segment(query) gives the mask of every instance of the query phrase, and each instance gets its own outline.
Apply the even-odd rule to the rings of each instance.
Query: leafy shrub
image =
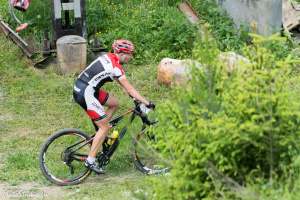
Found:
[[[244,54],[251,60],[251,64],[243,65],[231,74],[224,73],[226,68],[216,58],[219,52],[215,43],[209,39],[199,42],[194,52],[195,58],[203,65],[202,69],[194,69],[194,76],[188,91],[177,90],[176,102],[169,102],[163,105],[159,113],[160,127],[156,132],[160,140],[160,147],[168,158],[172,158],[173,170],[167,180],[157,185],[155,197],[159,199],[200,199],[205,197],[214,199],[225,192],[238,190],[250,180],[255,181],[257,178],[270,181],[278,179],[291,170],[294,157],[299,154],[299,146],[297,142],[300,134],[300,123],[299,100],[299,95],[290,90],[291,66],[292,61],[290,56],[280,59],[264,46],[273,39],[281,42],[282,38],[274,37],[270,39],[254,36],[253,45],[244,49]]]
[[[108,1],[104,4],[94,2],[94,7],[99,7],[102,5],[104,11],[102,15],[108,17],[104,19],[107,23],[105,27],[95,26],[92,27],[93,31],[99,31],[97,35],[101,38],[104,44],[109,48],[113,40],[117,38],[126,38],[132,40],[136,45],[136,58],[139,64],[145,61],[156,61],[163,57],[167,56],[176,58],[186,56],[191,52],[195,35],[195,29],[187,21],[184,16],[180,14],[176,7],[172,6],[175,2],[161,1],[155,0],[153,1],[127,1],[117,4],[113,1]],[[96,6],[97,3],[100,6]],[[91,18],[89,21],[93,21]]]

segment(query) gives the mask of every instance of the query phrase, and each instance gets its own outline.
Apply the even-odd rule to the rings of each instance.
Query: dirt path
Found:
[[[38,185],[40,184],[33,183],[27,182],[29,183],[23,183],[19,185],[15,186],[12,186],[5,183],[0,183],[0,198],[1,200],[14,199],[58,199],[64,196],[64,192],[62,188],[61,187],[51,186],[47,186],[49,187]]]
[[[87,197],[84,197],[85,200],[90,194],[95,192],[91,190],[89,194],[89,188],[97,188],[101,195],[101,190],[104,190],[110,185],[118,190],[118,185],[123,185],[130,182],[135,182],[135,180],[141,178],[137,173],[133,172],[116,176],[105,175],[88,177],[88,179],[84,182],[82,184],[70,187],[62,187],[53,185],[47,186],[36,183],[31,182],[27,182],[19,184],[14,186],[7,183],[0,183],[0,200],[19,199],[48,199],[54,200],[58,199],[61,200],[65,199],[76,198],[78,193],[85,193]],[[132,196],[131,191],[123,190],[122,195],[123,199],[128,199],[133,200],[136,199]],[[102,198],[105,199],[111,199],[107,196]]]

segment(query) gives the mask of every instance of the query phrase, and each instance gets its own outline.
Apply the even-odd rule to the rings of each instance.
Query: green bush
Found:
[[[188,56],[191,52],[195,35],[195,28],[190,25],[182,14],[180,14],[174,2],[152,0],[154,1],[122,1],[118,4],[113,1],[106,1],[106,3],[96,2],[91,2],[93,8],[102,6],[102,16],[92,15],[87,21],[97,21],[101,24],[101,19],[103,19],[105,25],[99,25],[95,24],[89,27],[89,32],[97,32],[97,36],[102,40],[105,45],[109,48],[113,40],[117,38],[126,38],[132,40],[136,45],[136,57],[137,63],[144,63],[145,61],[157,61],[163,57],[171,57],[178,58]]]
[[[167,158],[172,158],[173,168],[171,175],[161,184],[157,183],[155,197],[159,199],[194,199],[209,198],[214,199],[222,195],[233,198],[229,192],[238,190],[249,182],[262,179],[271,183],[275,180],[279,180],[292,170],[293,159],[299,154],[298,140],[300,132],[300,123],[299,100],[299,94],[295,94],[291,87],[291,65],[293,61],[290,56],[280,59],[264,46],[272,40],[281,41],[282,38],[274,37],[270,39],[254,36],[253,45],[244,49],[244,54],[250,59],[251,64],[241,66],[231,74],[226,73],[226,67],[216,59],[219,52],[215,42],[207,39],[200,42],[195,49],[194,54],[196,59],[204,66],[200,69],[194,69],[191,84],[187,91],[178,90],[176,102],[169,102],[164,105],[159,112],[160,127],[157,133],[160,142],[159,147],[163,149]]]

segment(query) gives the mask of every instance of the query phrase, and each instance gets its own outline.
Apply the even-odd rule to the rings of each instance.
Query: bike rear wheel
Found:
[[[49,137],[42,147],[40,153],[39,160],[40,168],[44,176],[50,181],[55,184],[64,186],[69,185],[73,185],[81,183],[82,181],[90,175],[91,171],[85,167],[84,162],[90,149],[90,143],[85,145],[79,149],[74,152],[71,152],[89,140],[90,138],[87,134],[77,129],[64,129],[57,132],[53,135]]]
[[[157,142],[154,134],[144,130],[144,131],[140,132],[133,140],[134,150],[133,156],[134,162],[134,164],[138,170],[145,174],[149,175],[162,174],[169,172],[170,168],[167,160],[163,158],[164,157],[160,154],[159,149],[157,146]]]

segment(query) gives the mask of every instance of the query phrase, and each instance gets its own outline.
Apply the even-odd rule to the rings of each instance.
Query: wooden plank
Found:
[[[30,49],[28,44],[16,33],[10,28],[8,24],[1,20],[0,22],[0,26],[3,33],[13,41],[23,52],[27,57],[31,58],[33,55],[33,51]]]
[[[189,2],[188,1],[184,1],[184,2],[179,4],[179,6],[178,6],[180,10],[184,13],[188,20],[193,24],[197,24],[199,21],[199,19],[196,13],[193,9]]]
[[[183,2],[178,5],[178,9],[185,15],[187,19],[191,24],[198,25],[198,32],[202,38],[203,35],[208,36],[212,38],[212,36],[206,26],[202,26],[204,25],[200,23],[200,19],[197,13],[193,8],[191,4],[188,0],[184,0]]]
[[[1,21],[0,23],[0,27],[3,33],[7,36],[9,33],[9,32],[4,23]]]

